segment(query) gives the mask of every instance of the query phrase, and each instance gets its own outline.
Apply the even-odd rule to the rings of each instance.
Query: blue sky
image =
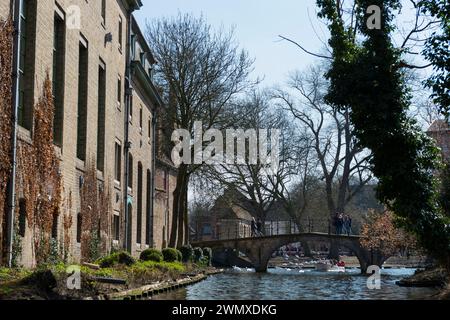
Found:
[[[278,34],[300,41],[307,48],[314,51],[320,51],[323,47],[316,33],[323,39],[326,39],[326,29],[322,23],[317,20],[315,0],[229,0],[225,1],[211,0],[167,0],[161,1],[143,0],[144,6],[135,15],[141,26],[145,31],[145,21],[153,19],[175,15],[179,12],[184,13],[202,14],[211,25],[218,28],[222,25],[227,29],[234,26],[236,37],[242,48],[246,49],[255,60],[255,76],[264,77],[263,85],[267,86],[284,83],[288,73],[297,69],[303,69],[318,60],[302,52],[293,45],[285,41],[279,42]]]

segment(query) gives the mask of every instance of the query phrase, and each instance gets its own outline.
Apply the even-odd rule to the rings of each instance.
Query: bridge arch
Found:
[[[218,248],[227,248],[237,250],[246,254],[257,272],[266,272],[268,267],[268,263],[271,258],[273,253],[280,248],[291,243],[302,242],[327,241],[333,241],[337,243],[339,247],[345,247],[354,253],[360,264],[361,272],[366,273],[368,266],[375,264],[381,266],[387,258],[376,254],[372,253],[362,247],[360,243],[361,236],[352,236],[334,235],[318,233],[303,233],[301,234],[281,235],[262,237],[245,238],[237,239],[208,241],[192,243],[195,246]]]

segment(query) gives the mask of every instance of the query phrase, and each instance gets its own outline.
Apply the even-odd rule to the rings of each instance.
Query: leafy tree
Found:
[[[319,17],[327,19],[331,36],[329,43],[333,51],[332,64],[327,76],[330,81],[330,85],[326,100],[336,108],[343,109],[350,105],[351,111],[351,119],[354,126],[356,135],[362,146],[369,148],[373,154],[371,164],[374,174],[379,180],[377,191],[378,198],[393,211],[406,230],[415,233],[421,245],[450,267],[450,224],[438,204],[437,182],[432,173],[438,168],[438,151],[434,143],[407,114],[410,96],[405,84],[402,68],[401,52],[392,45],[391,34],[394,29],[393,20],[394,11],[400,8],[400,0],[357,0],[357,21],[358,31],[363,40],[361,44],[349,42],[352,36],[350,30],[346,29],[341,15],[340,1],[328,0],[318,0],[317,3],[320,8]],[[381,10],[381,28],[369,29],[366,22],[368,18],[367,8],[372,5],[377,5]]]
[[[382,213],[369,212],[368,221],[362,226],[361,235],[364,237],[361,241],[362,246],[367,249],[380,254],[385,257],[388,257],[397,253],[401,250],[407,250],[414,249],[416,245],[415,239],[410,235],[406,233],[395,225],[395,217],[392,212],[387,211]]]
[[[435,18],[439,19],[441,28],[440,31],[435,31],[429,39],[428,37],[423,53],[426,58],[431,62],[434,70],[433,74],[426,83],[427,86],[433,90],[433,95],[434,101],[440,108],[441,113],[448,119],[450,115],[450,45],[450,5],[449,1],[439,0],[421,0],[419,5],[424,13],[428,13]]]

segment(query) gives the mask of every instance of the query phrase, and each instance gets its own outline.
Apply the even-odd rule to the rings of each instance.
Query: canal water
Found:
[[[326,272],[319,272],[312,270],[305,270],[274,268],[263,274],[258,274],[250,270],[228,270],[224,273],[212,276],[206,280],[192,286],[155,297],[156,300],[414,300],[433,299],[433,295],[437,293],[438,289],[428,288],[406,288],[397,286],[395,282],[414,273],[415,269],[383,269],[381,273],[381,289],[369,290],[367,286],[367,277],[361,275],[358,269],[348,270],[344,273]]]

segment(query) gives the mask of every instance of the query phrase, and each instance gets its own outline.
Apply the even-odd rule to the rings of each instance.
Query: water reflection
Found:
[[[238,270],[230,270],[222,274],[211,276],[206,280],[193,286],[156,297],[157,300],[281,300],[369,300],[373,299],[380,300],[411,300],[432,299],[433,294],[437,293],[437,289],[427,288],[404,288],[397,286],[394,282],[415,272],[411,269],[390,269],[382,270],[381,290],[369,290],[366,285],[367,277],[359,275],[359,269],[349,270],[345,273],[327,273],[310,270],[287,269],[275,268],[264,274],[258,274],[246,269]]]

